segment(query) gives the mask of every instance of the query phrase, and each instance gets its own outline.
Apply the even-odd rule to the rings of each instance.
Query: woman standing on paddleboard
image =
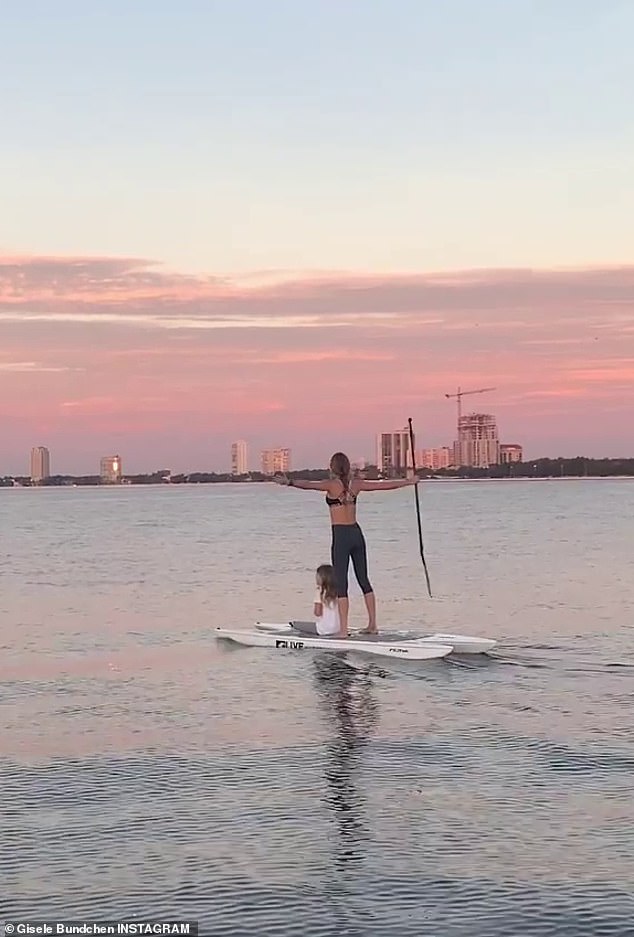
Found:
[[[331,479],[315,481],[276,476],[274,482],[303,490],[316,490],[325,492],[332,528],[331,559],[335,572],[341,629],[339,637],[347,637],[349,608],[348,589],[348,567],[352,559],[355,576],[363,594],[368,614],[368,626],[364,633],[377,634],[376,605],[374,592],[368,577],[366,541],[356,518],[356,501],[360,492],[392,490],[416,484],[417,477],[384,481],[368,481],[358,478],[352,478],[349,459],[343,452],[336,452],[330,460]]]

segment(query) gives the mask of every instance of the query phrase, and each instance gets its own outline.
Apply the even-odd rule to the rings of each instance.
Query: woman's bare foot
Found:
[[[360,632],[363,634],[378,634],[376,607],[376,601],[374,593],[371,592],[364,595],[364,598],[368,615],[368,627]]]

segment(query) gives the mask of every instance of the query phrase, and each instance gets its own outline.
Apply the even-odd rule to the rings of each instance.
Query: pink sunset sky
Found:
[[[0,474],[27,473],[32,445],[50,448],[54,473],[96,473],[102,455],[121,454],[125,472],[227,470],[232,440],[246,439],[255,468],[261,447],[290,446],[295,468],[325,465],[332,450],[342,448],[353,458],[374,456],[376,432],[400,428],[413,417],[419,448],[453,443],[456,409],[446,392],[495,386],[495,392],[466,398],[465,405],[497,415],[501,441],[522,443],[527,456],[632,456],[634,403],[634,122],[633,4],[617,0],[504,1],[500,0],[348,0],[344,3],[291,0],[163,4],[58,0],[53,4],[11,4],[3,14],[2,146],[0,150]]]
[[[0,260],[0,378],[3,437],[1,474],[25,471],[31,445],[49,446],[55,472],[96,472],[100,455],[119,452],[129,473],[167,467],[174,471],[227,469],[231,442],[239,437],[248,441],[255,466],[260,447],[290,445],[296,467],[324,465],[332,449],[342,447],[353,456],[373,456],[375,432],[399,428],[412,415],[420,446],[449,444],[454,437],[455,403],[443,396],[457,388],[496,387],[495,392],[465,400],[465,407],[496,413],[502,441],[522,443],[529,458],[544,455],[632,456],[631,429],[634,400],[634,267],[559,270],[485,269],[418,275],[385,275],[253,273],[230,278],[180,275],[148,261],[131,258],[3,256]]]

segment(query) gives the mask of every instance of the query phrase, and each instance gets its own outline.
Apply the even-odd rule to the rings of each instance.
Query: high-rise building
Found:
[[[285,474],[291,470],[291,450],[288,448],[276,448],[262,451],[261,456],[261,463],[262,473],[265,475]]]
[[[489,414],[473,413],[460,417],[458,427],[459,436],[455,450],[455,457],[456,465],[465,467],[486,468],[492,465],[499,464],[500,457],[497,424],[494,416]]]
[[[417,467],[420,467],[435,471],[448,468],[453,464],[453,449],[448,447],[441,447],[437,448],[424,449],[416,455]]]
[[[247,442],[240,440],[233,443],[231,447],[231,474],[235,476],[247,475],[248,469]]]
[[[117,484],[121,482],[122,476],[122,465],[120,455],[102,457],[100,465],[100,479],[103,484]]]
[[[519,463],[523,462],[523,450],[521,445],[517,444],[500,444],[500,464]]]
[[[49,451],[46,447],[41,446],[32,448],[31,454],[30,469],[31,481],[37,485],[50,477],[50,455]]]
[[[377,437],[377,467],[380,473],[389,477],[400,474],[412,467],[412,459],[410,451],[410,440],[408,428],[394,432],[380,433]]]

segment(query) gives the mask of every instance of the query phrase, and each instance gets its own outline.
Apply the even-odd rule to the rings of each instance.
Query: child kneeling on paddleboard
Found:
[[[333,565],[323,564],[316,569],[316,591],[313,610],[316,620],[312,622],[295,621],[291,623],[294,630],[306,635],[330,636],[340,634],[340,624],[336,580]]]

